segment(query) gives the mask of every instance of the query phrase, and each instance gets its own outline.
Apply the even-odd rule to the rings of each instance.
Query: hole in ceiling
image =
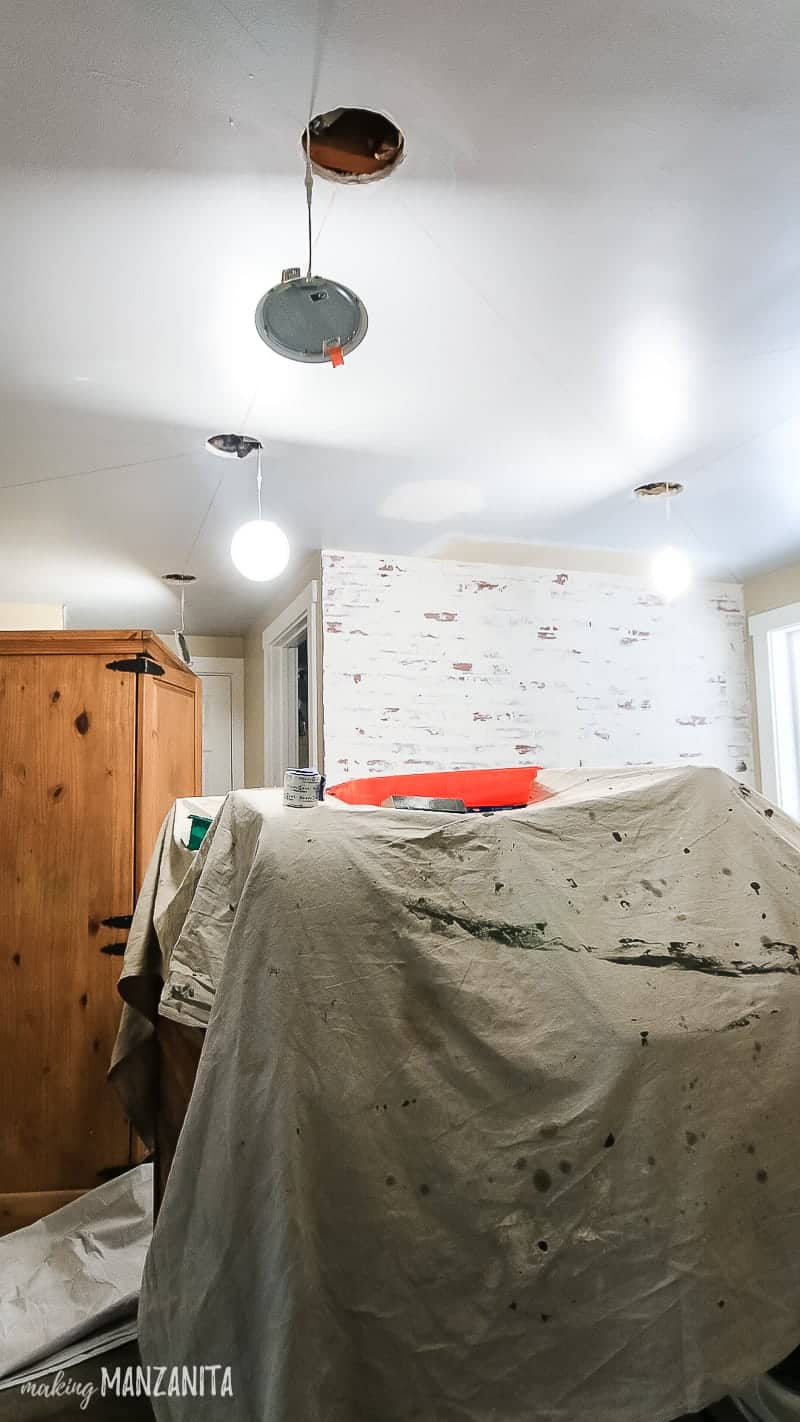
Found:
[[[219,434],[209,437],[206,441],[206,448],[209,452],[222,457],[243,459],[262,447],[260,443],[256,438],[238,434]]]
[[[340,181],[365,182],[385,177],[397,167],[404,157],[405,141],[403,133],[391,119],[381,113],[359,108],[337,108],[311,118],[308,130],[312,168],[318,175]],[[301,145],[305,155],[307,133],[303,130]]]
[[[653,481],[637,486],[634,492],[639,497],[662,497],[667,495],[674,496],[683,492],[683,485],[677,482],[667,481]]]

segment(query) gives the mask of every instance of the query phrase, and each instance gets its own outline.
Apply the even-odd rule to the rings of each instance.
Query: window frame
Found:
[[[758,742],[760,756],[762,792],[794,818],[800,818],[800,674],[800,604],[795,603],[750,616],[748,625],[753,647]]]

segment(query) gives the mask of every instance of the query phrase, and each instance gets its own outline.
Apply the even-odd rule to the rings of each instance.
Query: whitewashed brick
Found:
[[[730,583],[697,583],[685,599],[666,605],[642,580],[631,576],[463,564],[449,561],[324,551],[323,556],[323,685],[326,770],[329,780],[402,771],[539,763],[551,766],[665,764],[715,764],[748,780],[752,759],[742,588]]]

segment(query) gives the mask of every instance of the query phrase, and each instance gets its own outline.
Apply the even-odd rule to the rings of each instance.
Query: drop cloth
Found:
[[[302,812],[284,807],[281,789],[236,792],[227,796],[177,800],[163,821],[135,909],[118,984],[124,1004],[108,1073],[138,1134],[152,1149],[157,1105],[158,1066],[154,1025],[158,1013],[191,1026],[206,1027],[226,952],[237,903],[257,849],[263,822],[293,817]],[[203,813],[213,820],[198,851],[188,851],[189,815]],[[313,813],[340,814],[344,808],[334,799],[314,809]]]
[[[108,1075],[120,1096],[134,1128],[149,1147],[153,1148],[157,1085],[157,1062],[154,1025],[173,944],[185,915],[185,900],[180,897],[181,884],[198,867],[197,853],[186,849],[192,813],[215,817],[223,803],[223,796],[177,799],[163,820],[134,911],[117,988],[124,1002]]]
[[[213,991],[205,1048],[145,1270],[139,1340],[146,1363],[230,1363],[238,1402],[232,1416],[285,1422],[642,1422],[696,1410],[776,1363],[800,1341],[800,1192],[796,1136],[800,1033],[800,830],[749,790],[715,770],[548,774],[553,800],[487,818],[384,811],[263,816],[256,834],[243,835],[196,921],[198,957]],[[165,1399],[156,1404],[160,1422],[194,1418],[191,1401]],[[227,944],[218,960],[200,942],[216,912],[211,938]]]

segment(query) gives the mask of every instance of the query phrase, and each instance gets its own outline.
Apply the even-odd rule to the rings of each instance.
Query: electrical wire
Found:
[[[308,246],[307,280],[311,279],[313,246],[312,229],[313,170],[311,165],[310,146],[310,127],[311,115],[309,114],[306,129],[305,160],[305,183],[307,210]]]
[[[305,154],[305,182],[308,222],[308,252],[307,279],[311,279],[313,250],[312,221],[313,174],[310,149],[310,124],[314,115],[323,63],[326,51],[333,17],[336,7],[336,0],[318,0],[314,54],[306,129]]]
[[[327,208],[314,238],[314,249],[316,250],[327,222],[331,214],[335,201],[339,189],[337,185],[331,185],[331,190],[329,202]]]
[[[145,460],[84,470],[74,471],[70,473],[0,485],[0,494],[6,491],[45,485],[77,478],[87,477],[147,467],[155,464],[193,457],[195,449]]]
[[[317,9],[317,20],[311,88],[309,99],[309,114],[313,116],[317,98],[321,73],[334,13],[336,9],[336,0],[318,0]]]
[[[220,477],[209,502],[203,515],[196,533],[188,552],[183,562],[183,571],[187,570],[204,528],[215,502],[223,483],[223,477]]]

